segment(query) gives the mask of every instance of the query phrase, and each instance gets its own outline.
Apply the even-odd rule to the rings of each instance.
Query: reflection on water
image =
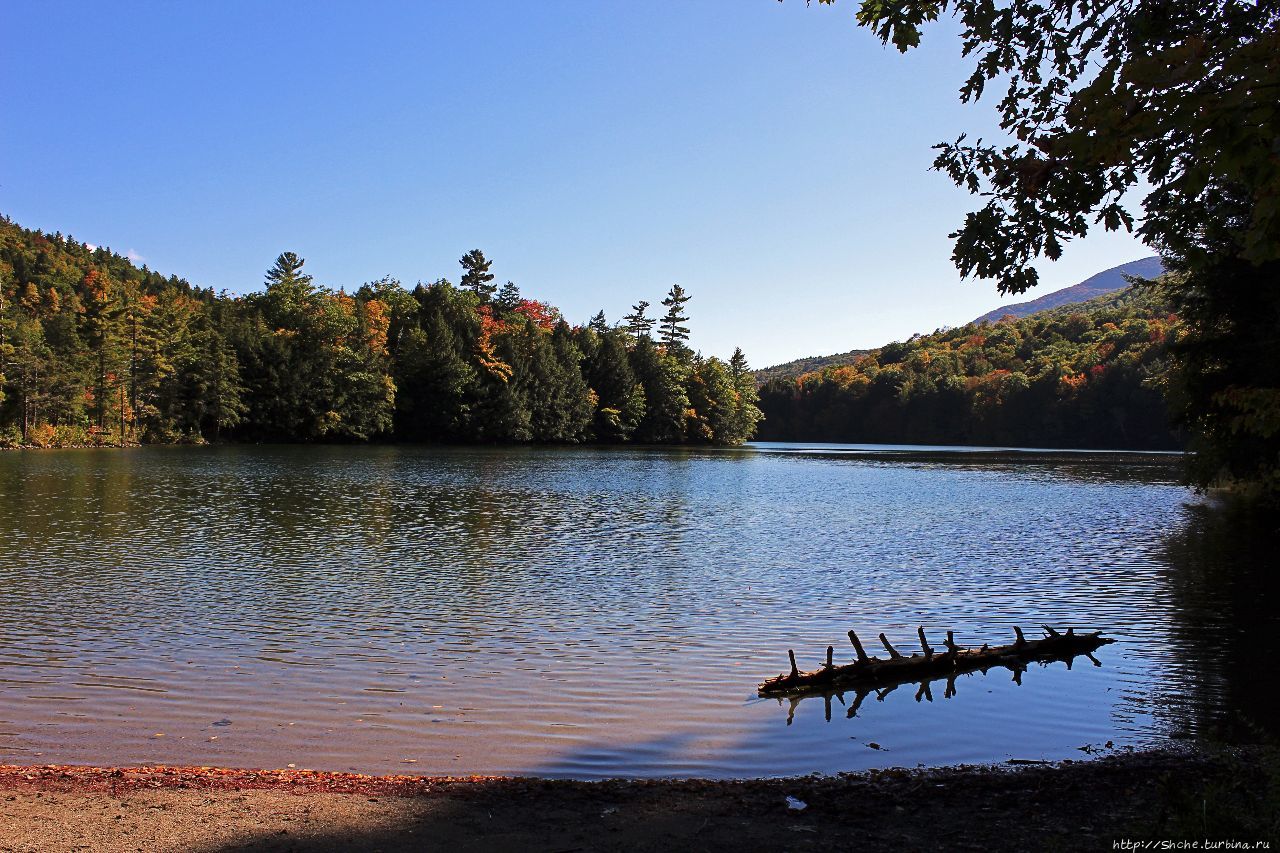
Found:
[[[1240,686],[1248,656],[1277,642],[1255,625],[1265,609],[1247,590],[1221,581],[1218,555],[1169,458],[1145,455],[810,452],[768,447],[733,451],[606,449],[232,448],[0,453],[0,762],[187,763],[434,773],[537,773],[555,776],[773,775],[903,764],[1067,757],[1089,742],[1142,743],[1181,731],[1197,733],[1262,710]],[[992,675],[960,684],[962,700],[916,703],[905,690],[828,725],[821,703],[802,703],[789,726],[775,702],[754,698],[756,682],[779,671],[791,647],[812,667],[832,638],[855,626],[897,633],[954,628],[960,638],[1003,636],[1013,624],[1101,627],[1118,638],[1100,668],[1052,666],[1018,684]]]
[[[868,697],[875,696],[875,701],[884,702],[887,696],[905,685],[914,686],[914,702],[934,702],[933,685],[938,684],[943,686],[942,697],[950,700],[959,694],[957,683],[967,678],[978,676],[985,678],[992,669],[1012,673],[1012,682],[1019,686],[1023,685],[1023,677],[1029,666],[1021,664],[998,664],[988,667],[969,671],[912,680],[907,679],[880,687],[864,686],[775,699],[779,705],[787,704],[787,726],[794,722],[796,709],[807,699],[821,700],[824,710],[824,720],[831,722],[833,699],[846,709],[845,718],[854,719]],[[1067,670],[1072,670],[1076,658],[1084,657],[1095,666],[1103,665],[1092,653],[1083,653],[1057,659],[1031,662],[1037,667],[1042,668],[1054,663],[1063,663]]]
[[[1190,669],[1185,692],[1170,697],[1177,733],[1215,740],[1238,741],[1280,738],[1280,715],[1276,711],[1270,668],[1280,656],[1280,577],[1276,549],[1280,542],[1280,523],[1274,518],[1229,505],[1189,507],[1186,522],[1166,537],[1167,582],[1172,594],[1172,641]]]

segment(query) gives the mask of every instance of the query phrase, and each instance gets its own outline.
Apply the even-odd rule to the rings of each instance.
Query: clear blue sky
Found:
[[[581,322],[601,307],[615,321],[639,298],[656,304],[674,281],[692,292],[693,344],[708,354],[726,355],[741,344],[754,365],[874,345],[967,320],[1001,303],[990,282],[959,280],[946,236],[975,202],[930,167],[933,143],[965,131],[991,134],[993,105],[960,106],[955,93],[966,69],[950,22],[927,33],[925,47],[903,57],[853,25],[853,0],[829,8],[771,0],[349,3],[221,2],[83,3],[5,0],[0,52],[0,210],[20,223],[131,253],[155,269],[233,293],[256,289],[279,251],[297,251],[320,282],[349,288],[390,273],[406,283],[458,275],[457,257],[477,246],[495,260],[494,271]],[[1041,294],[1150,253],[1130,236],[1100,235],[1069,246],[1063,261],[1042,266]]]

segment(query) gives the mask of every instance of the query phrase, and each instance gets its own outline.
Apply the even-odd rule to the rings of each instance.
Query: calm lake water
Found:
[[[563,777],[760,776],[950,763],[1083,757],[1078,748],[1153,744],[1169,738],[1235,736],[1271,719],[1250,678],[1250,662],[1280,652],[1273,578],[1230,570],[1263,562],[1256,540],[1215,520],[1177,480],[1176,457],[1131,454],[978,452],[763,444],[736,450],[352,447],[164,448],[0,453],[0,763],[177,763],[443,774],[496,773]],[[882,630],[906,650],[923,624],[937,646],[947,628],[963,643],[1009,642],[1013,625],[1103,628],[1120,641],[1097,654],[1102,664],[1032,666],[1018,686],[1003,669],[959,678],[954,698],[917,699],[914,685],[865,700],[854,717],[835,699],[830,721],[821,698],[796,705],[755,698],[756,683],[785,669],[788,647],[811,667],[852,628],[869,640]]]

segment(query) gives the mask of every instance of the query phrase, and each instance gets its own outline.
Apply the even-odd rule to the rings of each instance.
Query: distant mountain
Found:
[[[1155,278],[1163,274],[1164,268],[1159,258],[1153,256],[1120,265],[1097,274],[1075,285],[1058,290],[1029,301],[1010,304],[993,310],[977,318],[974,322],[996,322],[1007,315],[1021,318],[1045,310],[1065,305],[1084,302],[1099,296],[1119,291],[1128,286],[1125,276],[1144,278]]]
[[[1078,284],[1052,292],[1033,300],[1007,305],[987,313],[973,322],[995,322],[1008,315],[1021,318],[1038,312],[1089,301],[1101,296],[1120,292],[1128,286],[1125,275],[1143,278],[1156,278],[1165,272],[1159,258],[1152,256],[1126,263],[1099,273]],[[754,371],[757,380],[761,385],[775,379],[792,380],[806,373],[819,371],[823,368],[853,364],[861,357],[874,350],[864,349],[824,356],[806,357]]]

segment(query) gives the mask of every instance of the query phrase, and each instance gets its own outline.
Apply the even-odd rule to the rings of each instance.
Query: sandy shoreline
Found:
[[[0,851],[88,850],[313,851],[364,850],[629,850],[920,849],[947,850],[1110,849],[1114,840],[1179,829],[1179,789],[1191,795],[1249,782],[1241,767],[1256,768],[1257,756],[1223,758],[1187,750],[1131,753],[1048,766],[899,769],[823,777],[738,781],[683,780],[582,782],[515,778],[378,776],[293,770],[244,770],[186,767],[96,768],[56,766],[0,766]],[[805,803],[804,809],[789,808],[788,796]],[[1229,799],[1248,808],[1233,790]]]

